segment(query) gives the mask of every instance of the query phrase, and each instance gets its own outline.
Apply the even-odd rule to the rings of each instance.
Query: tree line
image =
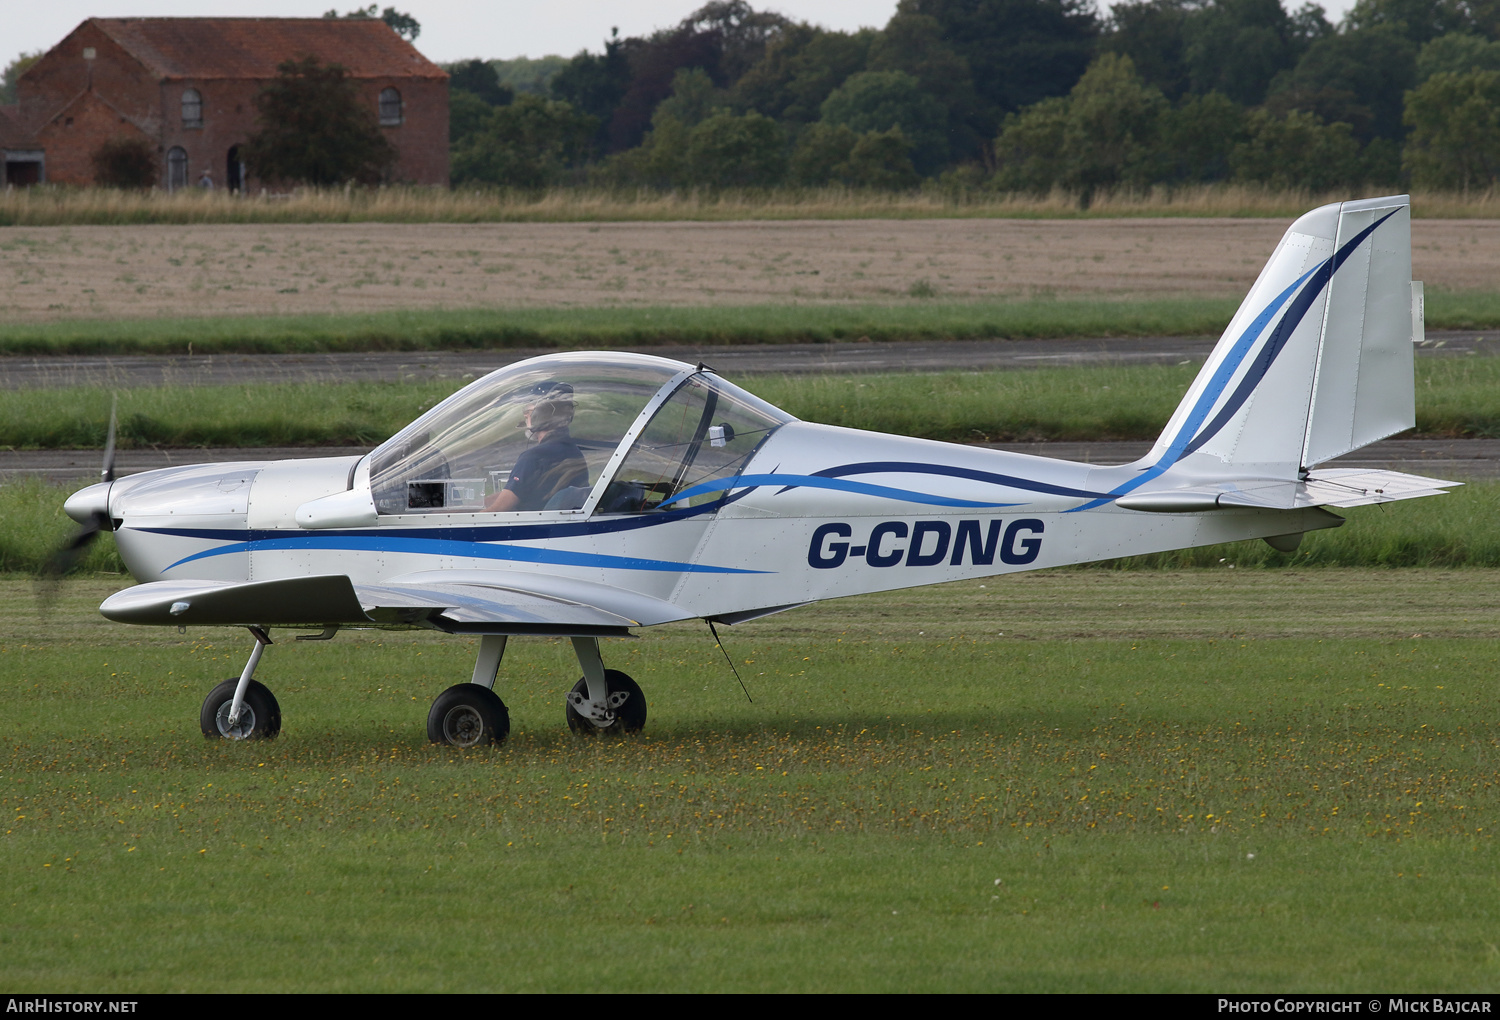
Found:
[[[1324,190],[1368,185],[1447,189],[1489,188],[1500,173],[1500,0],[1359,0],[1338,26],[1311,2],[1290,12],[1277,0],[1126,0],[1101,17],[1091,0],[902,0],[884,28],[842,33],[796,22],[738,0],[713,0],[674,26],[640,37],[607,37],[600,52],[517,61],[471,61],[449,66],[452,180],[524,188],[577,184],[671,188],[771,187],[780,185],[909,188],[930,180],[940,186],[1043,192],[1062,186],[1086,200],[1098,189],[1224,181]]]
[[[451,180],[527,189],[573,184],[609,187],[702,188],[842,185],[893,190],[925,186],[1044,193],[1061,186],[1088,202],[1097,190],[1230,181],[1320,191],[1368,186],[1466,190],[1491,188],[1500,174],[1500,0],[1359,0],[1337,26],[1312,2],[1290,12],[1277,0],[1126,0],[1101,17],[1092,0],[902,0],[884,28],[838,33],[754,9],[746,0],[711,0],[678,24],[638,38],[611,33],[597,53],[450,64]],[[387,180],[394,155],[342,68],[293,59],[257,100],[263,126],[245,150],[266,180],[322,184]],[[95,158],[100,182],[147,187],[156,175],[153,152],[101,152]],[[381,18],[408,39],[421,32],[411,15],[372,5],[341,17]],[[3,71],[0,92],[7,92],[36,54],[24,54]]]

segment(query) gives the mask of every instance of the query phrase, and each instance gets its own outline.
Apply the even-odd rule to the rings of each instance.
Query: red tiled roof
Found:
[[[268,18],[96,18],[88,20],[163,79],[270,79],[276,76],[279,63],[311,54],[324,63],[339,63],[355,78],[413,77],[444,78],[447,74],[379,19]]]

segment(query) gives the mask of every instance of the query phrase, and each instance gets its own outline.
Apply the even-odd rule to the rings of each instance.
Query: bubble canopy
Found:
[[[648,513],[692,486],[735,476],[770,433],[793,417],[707,371],[669,359],[615,352],[554,354],[522,361],[485,376],[438,404],[370,454],[371,495],[381,516],[500,512],[547,512],[566,515]],[[711,502],[721,497],[714,494],[673,503],[674,508]]]

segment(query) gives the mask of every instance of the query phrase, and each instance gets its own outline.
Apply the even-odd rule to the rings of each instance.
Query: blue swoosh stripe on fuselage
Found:
[[[832,478],[826,476],[768,473],[741,475],[735,478],[703,483],[686,490],[660,505],[664,506],[701,495],[735,489],[774,485],[784,486],[783,490],[802,487],[826,489],[893,499],[927,505],[982,509],[1014,506],[1018,504],[974,501],[940,496],[909,490]]]
[[[388,552],[503,560],[565,566],[691,573],[760,574],[766,571],[551,549],[469,542],[433,538],[409,539],[380,534],[348,535],[317,535],[285,535],[281,537],[234,543],[187,556],[163,569],[168,570],[193,561],[242,551],[301,550],[345,550],[361,552]]]
[[[1084,498],[1103,495],[1103,493],[1064,486],[1021,477],[956,466],[926,464],[915,462],[863,462],[824,469],[814,473],[815,477],[840,477],[851,474],[884,473],[900,473],[927,474],[976,480],[1007,487],[1049,494]]]
[[[742,498],[738,495],[696,507],[650,513],[636,512],[582,521],[549,523],[454,526],[449,521],[463,518],[461,514],[432,514],[427,518],[439,523],[423,528],[379,527],[378,534],[385,537],[427,539],[437,530],[444,539],[468,542],[527,541],[620,533],[664,525],[714,513],[722,506]],[[134,528],[142,533],[214,540],[232,540],[244,542],[269,540],[288,534],[286,529],[215,529],[168,528]],[[368,528],[319,530],[320,535],[341,537],[367,536],[377,533]]]

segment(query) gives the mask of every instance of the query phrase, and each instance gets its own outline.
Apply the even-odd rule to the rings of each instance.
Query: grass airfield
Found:
[[[756,703],[749,705],[702,625],[658,628],[606,645],[606,661],[637,676],[652,706],[646,734],[626,741],[575,741],[562,723],[562,697],[577,675],[567,644],[537,639],[513,641],[498,688],[512,712],[512,738],[500,749],[466,753],[427,744],[423,720],[432,697],[471,671],[474,642],[412,633],[349,635],[310,646],[279,636],[260,673],[282,701],[284,736],[269,744],[204,742],[195,723],[202,694],[241,667],[250,641],[235,630],[172,632],[111,626],[93,611],[115,580],[68,580],[45,620],[26,580],[0,582],[8,624],[0,646],[0,805],[3,815],[0,984],[8,988],[130,991],[825,990],[1486,991],[1500,982],[1493,833],[1500,765],[1495,714],[1500,572],[1492,570],[1224,570],[1048,572],[844,600],[721,631]]]

